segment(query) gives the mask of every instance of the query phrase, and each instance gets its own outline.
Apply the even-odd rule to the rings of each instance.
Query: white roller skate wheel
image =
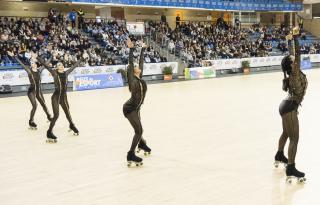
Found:
[[[148,156],[152,153],[148,152],[145,152],[144,155],[146,156]]]
[[[287,177],[286,182],[291,184],[292,182],[292,181],[291,177]]]
[[[304,178],[300,178],[298,179],[299,183],[303,183],[307,180]]]

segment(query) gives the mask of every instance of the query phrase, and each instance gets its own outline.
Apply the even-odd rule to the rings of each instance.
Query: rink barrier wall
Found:
[[[79,67],[74,70],[68,77],[68,82],[74,82],[74,76],[88,75],[107,74],[116,73],[120,69],[126,70],[126,65],[115,65],[113,66],[97,66]],[[28,76],[25,70],[21,69],[12,69],[8,70],[0,70],[0,85],[6,85],[15,86],[28,85],[30,84]],[[144,63],[144,76],[154,76],[162,74],[162,69],[167,66],[171,66],[174,74],[178,73],[178,62],[166,62],[164,63]],[[41,74],[41,83],[53,83],[53,78],[47,70],[43,70]]]
[[[270,57],[245,58],[241,59],[229,59],[213,60],[209,60],[203,61],[210,66],[203,67],[187,68],[184,70],[185,79],[195,79],[208,78],[209,76],[206,76],[205,73],[206,70],[214,70],[215,76],[213,77],[229,74],[242,73],[241,62],[244,61],[250,61],[250,72],[264,72],[277,70],[281,70],[281,62],[284,56],[272,56]],[[311,54],[307,55],[301,55],[301,69],[310,69],[313,67],[319,66],[320,62],[320,54]]]
[[[209,65],[215,67],[216,70],[237,69],[241,68],[241,62],[244,61],[249,61],[250,63],[250,69],[260,67],[262,67],[281,66],[281,62],[284,57],[285,56],[272,56],[268,57],[260,57],[250,58],[234,59],[230,59],[210,60],[205,60],[204,62],[211,64]],[[306,55],[302,55],[301,57],[302,61],[306,58],[310,57],[310,62],[313,63],[320,63],[320,54],[310,54]]]
[[[254,67],[250,68],[250,73],[254,73],[269,72],[282,70],[280,65],[277,65],[275,66]],[[216,73],[215,72],[216,77],[229,76],[227,75],[241,73],[242,69],[241,68],[231,69],[226,69],[220,68],[222,69],[215,69]],[[163,81],[163,75],[146,75],[142,78],[146,81],[150,82]],[[16,85],[11,86],[14,93],[25,92],[29,89],[29,84],[25,84],[27,85]],[[311,62],[312,68],[320,68],[320,61],[316,59],[320,59],[320,55],[318,55],[318,57],[314,56],[310,58]],[[54,84],[52,83],[43,83],[42,81],[42,89],[43,91],[48,90],[53,90],[54,88]],[[3,78],[11,78],[12,80],[12,73],[5,75],[1,75],[1,70],[0,73],[0,83]],[[176,74],[173,75],[175,81],[180,81],[178,80],[182,78]],[[71,91],[73,87],[73,82],[69,82],[68,87]],[[20,70],[16,71],[22,75],[26,75],[26,73],[20,71],[25,71],[20,69]],[[88,70],[84,70],[83,73],[89,72],[88,71]],[[0,84],[1,85],[6,85],[1,83]],[[7,79],[4,80],[8,81]],[[26,82],[29,83],[29,81]],[[125,81],[124,84],[126,84]]]

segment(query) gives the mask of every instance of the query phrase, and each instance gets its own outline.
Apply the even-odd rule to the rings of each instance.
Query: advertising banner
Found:
[[[69,74],[68,79],[69,82],[73,82],[75,76],[87,75],[104,74],[109,74],[116,73],[120,69],[126,70],[126,65],[112,65],[110,66],[94,66],[80,67],[76,68],[73,72]],[[29,79],[27,74],[25,70],[21,69],[17,69],[11,70],[0,70],[0,85],[8,84],[12,86],[25,85],[29,85]],[[144,75],[157,75],[162,74],[162,69],[166,66],[171,66],[173,69],[173,73],[178,73],[178,62],[168,62],[164,63],[144,63]],[[53,78],[49,72],[46,69],[41,72],[41,83],[53,83]]]
[[[311,60],[310,62],[310,58],[308,55],[307,57],[303,57],[301,60],[301,69],[311,69],[312,67]]]
[[[145,35],[145,29],[144,22],[127,22],[126,25],[126,27],[130,34],[135,35]]]
[[[172,67],[173,71],[173,74],[177,74],[178,72],[178,63],[176,62],[167,62],[163,63],[145,63],[144,66],[143,75],[147,76],[148,75],[158,75],[162,74],[162,69],[167,66],[168,66]]]
[[[284,57],[285,56],[271,56],[267,57],[256,57],[252,58],[232,59],[227,59],[211,60],[207,60],[204,62],[208,62],[218,70],[231,69],[241,68],[241,62],[244,61],[249,61],[250,63],[250,67],[254,68],[257,67],[276,66],[280,66],[281,62]],[[302,62],[304,58],[308,57],[311,63],[315,63],[320,62],[320,54],[309,54],[307,55],[303,55],[301,56],[301,60]]]
[[[203,67],[189,68],[185,69],[185,79],[199,79],[208,78],[212,78],[216,77],[216,71],[213,66],[209,66],[211,67]]]
[[[113,73],[111,74],[104,74],[86,75],[74,76],[73,86],[73,90],[78,91],[86,90],[103,89],[108,88],[121,87],[123,86],[123,82],[121,74],[117,73]]]

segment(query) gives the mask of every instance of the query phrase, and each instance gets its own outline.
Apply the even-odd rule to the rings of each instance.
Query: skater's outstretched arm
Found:
[[[129,64],[127,70],[128,79],[129,89],[132,95],[131,98],[134,105],[134,106],[138,106],[141,98],[140,94],[141,92],[139,85],[136,83],[134,71],[133,54],[134,46],[130,39],[128,39],[127,42],[128,47],[130,48],[129,57]]]
[[[295,54],[295,65],[293,71],[295,73],[300,73],[301,58],[301,54],[299,42],[299,35],[300,31],[299,27],[295,27],[297,28],[294,28],[293,35],[295,51],[294,56]]]
[[[133,44],[129,38],[128,37],[127,44],[128,48],[130,49],[129,56],[129,64],[127,68],[127,73],[129,88],[130,91],[133,91],[130,89],[132,89],[134,85],[133,86],[134,73],[134,69],[133,56],[133,52],[134,48]]]
[[[139,63],[139,67],[141,71],[140,78],[142,77],[143,73],[144,59],[144,52],[146,47],[147,47],[145,43],[142,43],[142,47],[140,55]]]
[[[51,65],[50,67],[52,58],[51,56],[46,62],[42,57],[38,56],[37,58],[38,62],[44,66],[44,68],[48,70],[52,75],[53,76],[55,75],[55,71],[51,68],[53,67]]]
[[[82,61],[80,60],[76,60],[78,61],[75,61],[71,67],[66,71],[66,74],[69,75],[75,68],[79,67],[82,63]]]
[[[294,56],[294,66],[292,66],[292,74],[295,75],[299,75],[300,73],[301,54],[300,50],[299,39],[299,34],[300,32],[299,27],[295,27],[294,29],[293,27],[293,34],[291,35],[289,35],[288,39],[289,51],[290,55]]]
[[[30,67],[26,65],[20,60],[18,56],[13,57],[15,58],[15,59],[22,67],[27,73],[31,75],[32,74],[31,71]]]

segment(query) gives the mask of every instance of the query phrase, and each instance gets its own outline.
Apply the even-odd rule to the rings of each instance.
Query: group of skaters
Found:
[[[49,51],[53,48],[49,46],[45,49],[49,50],[48,55],[37,56],[36,62],[32,61],[28,63],[24,60],[19,53],[13,53],[8,51],[8,55],[16,59],[27,73],[30,81],[30,85],[27,93],[32,106],[29,121],[29,128],[33,130],[37,130],[37,125],[34,120],[34,116],[37,108],[37,101],[40,103],[50,123],[49,129],[47,131],[47,138],[46,142],[51,143],[57,143],[57,137],[53,134],[53,129],[59,116],[59,107],[61,106],[69,123],[70,130],[74,132],[75,135],[79,135],[79,131],[73,121],[70,113],[70,109],[67,97],[67,92],[68,76],[72,71],[83,63],[83,59],[75,60],[72,64],[69,69],[65,69],[64,65],[60,62],[53,66],[52,61],[52,56]],[[142,158],[135,155],[135,151],[138,146],[138,151],[144,151],[145,156],[151,154],[151,149],[147,146],[146,142],[142,137],[143,130],[140,115],[140,110],[145,98],[147,90],[147,83],[142,79],[144,62],[144,52],[147,44],[142,43],[139,64],[134,64],[134,55],[135,45],[128,37],[127,41],[127,45],[130,50],[129,55],[129,64],[127,68],[127,74],[129,89],[131,93],[131,98],[124,104],[123,109],[124,116],[126,117],[132,126],[135,132],[131,147],[127,155],[128,166],[134,165],[139,166],[143,165]],[[41,74],[44,69],[48,69],[54,80],[55,89],[51,99],[52,105],[53,117],[49,112],[44,99],[41,88]]]
[[[284,57],[282,61],[282,70],[284,75],[283,84],[283,90],[289,94],[287,98],[282,101],[279,110],[282,120],[283,131],[279,140],[278,150],[275,157],[275,166],[278,167],[280,163],[284,164],[286,168],[287,181],[291,182],[293,178],[297,178],[300,183],[306,180],[304,173],[297,170],[295,166],[295,159],[299,138],[298,108],[301,104],[305,95],[308,83],[306,76],[301,70],[300,65],[300,54],[299,41],[300,31],[299,27],[295,27],[286,37],[290,50],[290,54]],[[70,124],[69,128],[76,134],[80,134],[71,117],[69,105],[67,98],[67,89],[68,75],[77,67],[81,64],[81,60],[75,61],[69,69],[65,71],[64,64],[58,63],[54,68],[50,62],[50,58],[38,57],[38,62],[42,67],[38,67],[36,63],[32,61],[29,66],[22,62],[17,53],[15,57],[27,72],[30,80],[30,86],[28,92],[28,96],[32,105],[32,109],[30,115],[29,126],[34,129],[38,126],[34,123],[34,116],[37,106],[36,99],[40,103],[47,116],[47,118],[50,122],[50,126],[47,132],[47,142],[52,143],[57,143],[57,138],[52,131],[55,124],[59,116],[59,106],[60,104]],[[129,150],[127,156],[128,166],[135,165],[140,167],[143,163],[142,158],[136,156],[136,149],[144,151],[145,155],[149,155],[151,151],[142,136],[143,132],[143,127],[141,122],[140,111],[145,99],[147,91],[147,84],[142,78],[143,74],[144,52],[147,45],[142,42],[139,62],[134,64],[134,55],[135,43],[128,38],[127,45],[130,50],[129,55],[129,62],[127,69],[128,86],[131,93],[131,97],[123,106],[123,113],[130,123],[133,128],[135,133]],[[40,75],[43,68],[50,72],[54,79],[55,90],[51,98],[52,102],[53,116],[52,118],[46,106],[41,90],[41,80]],[[288,159],[284,153],[284,148],[288,138],[290,141],[288,151]],[[10,55],[15,56],[12,52]]]

